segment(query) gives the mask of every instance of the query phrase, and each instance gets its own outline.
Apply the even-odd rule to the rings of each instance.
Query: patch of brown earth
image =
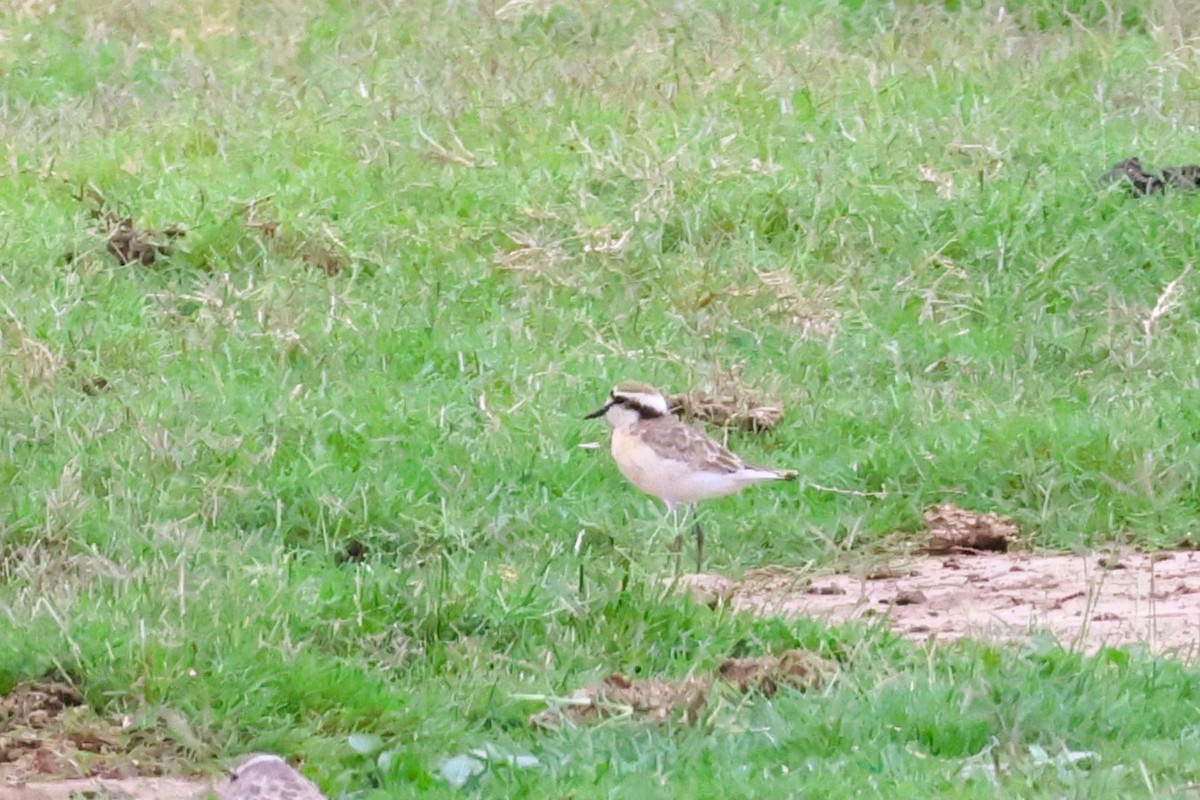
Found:
[[[105,800],[109,799],[132,800],[198,800],[209,797],[213,788],[205,781],[165,778],[93,779],[58,780],[44,783],[32,783],[19,786],[0,786],[0,800]]]
[[[108,721],[89,710],[76,688],[60,682],[22,683],[0,699],[0,800],[54,800],[78,797],[117,797],[168,800],[203,797],[212,789],[212,782],[206,779],[188,780],[164,777],[169,772],[181,772],[183,756],[170,737],[134,729],[127,723]]]
[[[564,723],[591,724],[610,719],[628,719],[650,723],[661,723],[673,720],[689,725],[697,722],[715,685],[722,685],[739,694],[755,692],[772,697],[781,685],[803,690],[819,687],[836,669],[833,663],[808,651],[793,649],[782,655],[727,659],[712,674],[675,681],[652,679],[637,680],[615,673],[600,682],[578,690],[565,699],[549,699],[550,707],[531,716],[530,723],[536,727],[557,727]]]
[[[997,553],[904,558],[870,572],[811,575],[780,568],[755,569],[738,582],[712,575],[687,576],[679,581],[682,589],[703,596],[714,586],[721,587],[720,602],[737,611],[788,617],[810,617],[837,622],[877,620],[905,637],[922,640],[953,640],[965,637],[1008,641],[1047,632],[1063,645],[1091,653],[1104,646],[1143,644],[1154,652],[1188,658],[1195,656],[1200,638],[1200,555],[1195,551],[1146,553],[1127,551],[1109,554],[1060,554],[1044,555]]]

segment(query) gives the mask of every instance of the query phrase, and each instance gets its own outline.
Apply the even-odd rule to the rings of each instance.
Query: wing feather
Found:
[[[723,474],[733,474],[745,468],[743,460],[707,435],[687,424],[671,418],[656,418],[637,423],[634,432],[664,458],[671,460],[695,465],[698,469]]]

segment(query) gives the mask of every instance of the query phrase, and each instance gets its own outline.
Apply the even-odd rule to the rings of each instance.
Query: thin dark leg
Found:
[[[672,527],[676,530],[676,535],[669,549],[674,555],[674,574],[676,581],[681,574],[681,562],[683,543],[683,537],[680,531],[679,518],[677,508],[673,506],[668,506],[668,513],[672,522]]]
[[[697,519],[694,525],[694,529],[696,540],[696,571],[698,574],[702,571],[702,567],[704,540],[704,532],[699,520]]]

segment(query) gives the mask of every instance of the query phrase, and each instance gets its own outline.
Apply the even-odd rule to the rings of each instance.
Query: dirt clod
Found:
[[[1168,188],[1186,191],[1200,190],[1200,165],[1187,165],[1163,168],[1161,175],[1145,170],[1138,158],[1134,157],[1117,163],[1100,177],[1100,184],[1124,183],[1136,197],[1164,191]]]
[[[85,205],[96,229],[104,238],[106,250],[123,266],[135,263],[150,267],[162,256],[169,256],[172,251],[171,242],[187,234],[186,226],[179,224],[168,225],[160,231],[136,226],[132,216],[125,213],[117,213],[112,210],[120,206],[110,202],[96,186],[90,183],[84,183],[71,196],[78,202]],[[73,250],[66,255],[68,263],[73,261],[79,253]]]
[[[359,563],[365,560],[368,553],[368,549],[367,545],[357,538],[352,538],[346,544],[342,551],[337,555],[335,559],[337,563]]]
[[[345,259],[342,254],[323,242],[308,241],[303,247],[301,253],[302,260],[310,266],[321,270],[328,277],[334,277],[340,274],[345,268]]]
[[[77,381],[77,385],[80,391],[90,396],[96,396],[110,390],[110,384],[108,380],[101,376],[93,376],[91,377],[80,377]]]
[[[137,228],[131,217],[122,217],[109,212],[101,212],[99,216],[103,224],[107,226],[106,249],[122,265],[137,263],[147,266],[153,265],[160,256],[167,256],[171,254],[171,241],[184,235],[187,231],[181,226],[169,226],[160,232],[152,229]]]
[[[719,425],[739,427],[752,432],[762,432],[774,428],[783,417],[784,410],[781,404],[760,401],[752,397],[732,392],[713,393],[695,390],[671,395],[667,401],[673,413],[686,419],[699,420]]]
[[[94,793],[114,788],[114,780],[132,797],[178,798],[202,796],[209,786],[209,781],[178,782],[168,793],[158,781],[163,774],[182,771],[185,755],[166,732],[129,726],[129,721],[113,722],[92,712],[77,689],[60,681],[20,683],[0,699],[0,800],[71,797],[65,786],[77,796],[107,796]],[[150,793],[140,793],[138,780],[149,779]]]
[[[711,680],[691,678],[676,682],[657,680],[635,680],[620,674],[613,674],[600,683],[577,690],[560,706],[550,708],[531,717],[530,722],[536,727],[555,727],[565,721],[581,724],[592,724],[615,717],[628,717],[651,723],[660,723],[675,719],[689,724],[695,722],[699,711],[706,703],[711,686]]]
[[[736,587],[735,582],[725,576],[709,573],[699,573],[679,576],[677,590],[688,592],[697,603],[713,608],[723,605],[732,595]]]
[[[322,233],[310,235],[301,232],[296,226],[283,224],[275,218],[270,209],[270,197],[263,197],[242,205],[239,210],[245,227],[257,233],[266,248],[284,258],[297,259],[310,267],[321,270],[327,277],[336,277],[348,267],[348,261],[344,245],[327,223]]]
[[[952,503],[944,503],[925,510],[923,520],[929,535],[927,550],[930,554],[989,552],[1006,552],[1020,531],[1010,518],[998,516],[993,512],[982,513],[961,508]]]
[[[792,649],[779,656],[766,656],[728,659],[718,667],[717,674],[720,679],[742,693],[757,691],[768,697],[773,696],[781,685],[803,690],[819,688],[836,669],[831,661],[801,649]]]
[[[50,682],[39,684],[19,684],[7,695],[0,699],[0,723],[6,727],[19,725],[39,729],[46,728],[59,721],[66,709],[82,705],[83,698],[76,688],[67,684],[56,682]]]
[[[780,656],[765,656],[727,659],[712,674],[672,681],[653,679],[636,680],[615,672],[601,682],[576,691],[564,701],[553,702],[550,708],[532,715],[529,721],[534,727],[551,728],[567,722],[578,724],[594,724],[607,719],[624,718],[655,724],[671,721],[693,724],[697,722],[716,681],[741,694],[757,692],[769,697],[785,686],[806,690],[819,687],[837,670],[833,662],[801,649],[792,649]]]
[[[921,604],[927,602],[927,597],[921,590],[901,590],[895,596],[891,602],[897,606],[903,606]]]
[[[873,581],[887,580],[904,577],[909,574],[909,571],[896,568],[889,565],[882,565],[869,570],[864,576],[866,580]]]

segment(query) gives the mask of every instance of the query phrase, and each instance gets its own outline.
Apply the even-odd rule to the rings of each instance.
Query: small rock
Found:
[[[927,602],[927,597],[921,590],[902,590],[897,593],[893,601],[895,605],[900,606],[920,604]]]

